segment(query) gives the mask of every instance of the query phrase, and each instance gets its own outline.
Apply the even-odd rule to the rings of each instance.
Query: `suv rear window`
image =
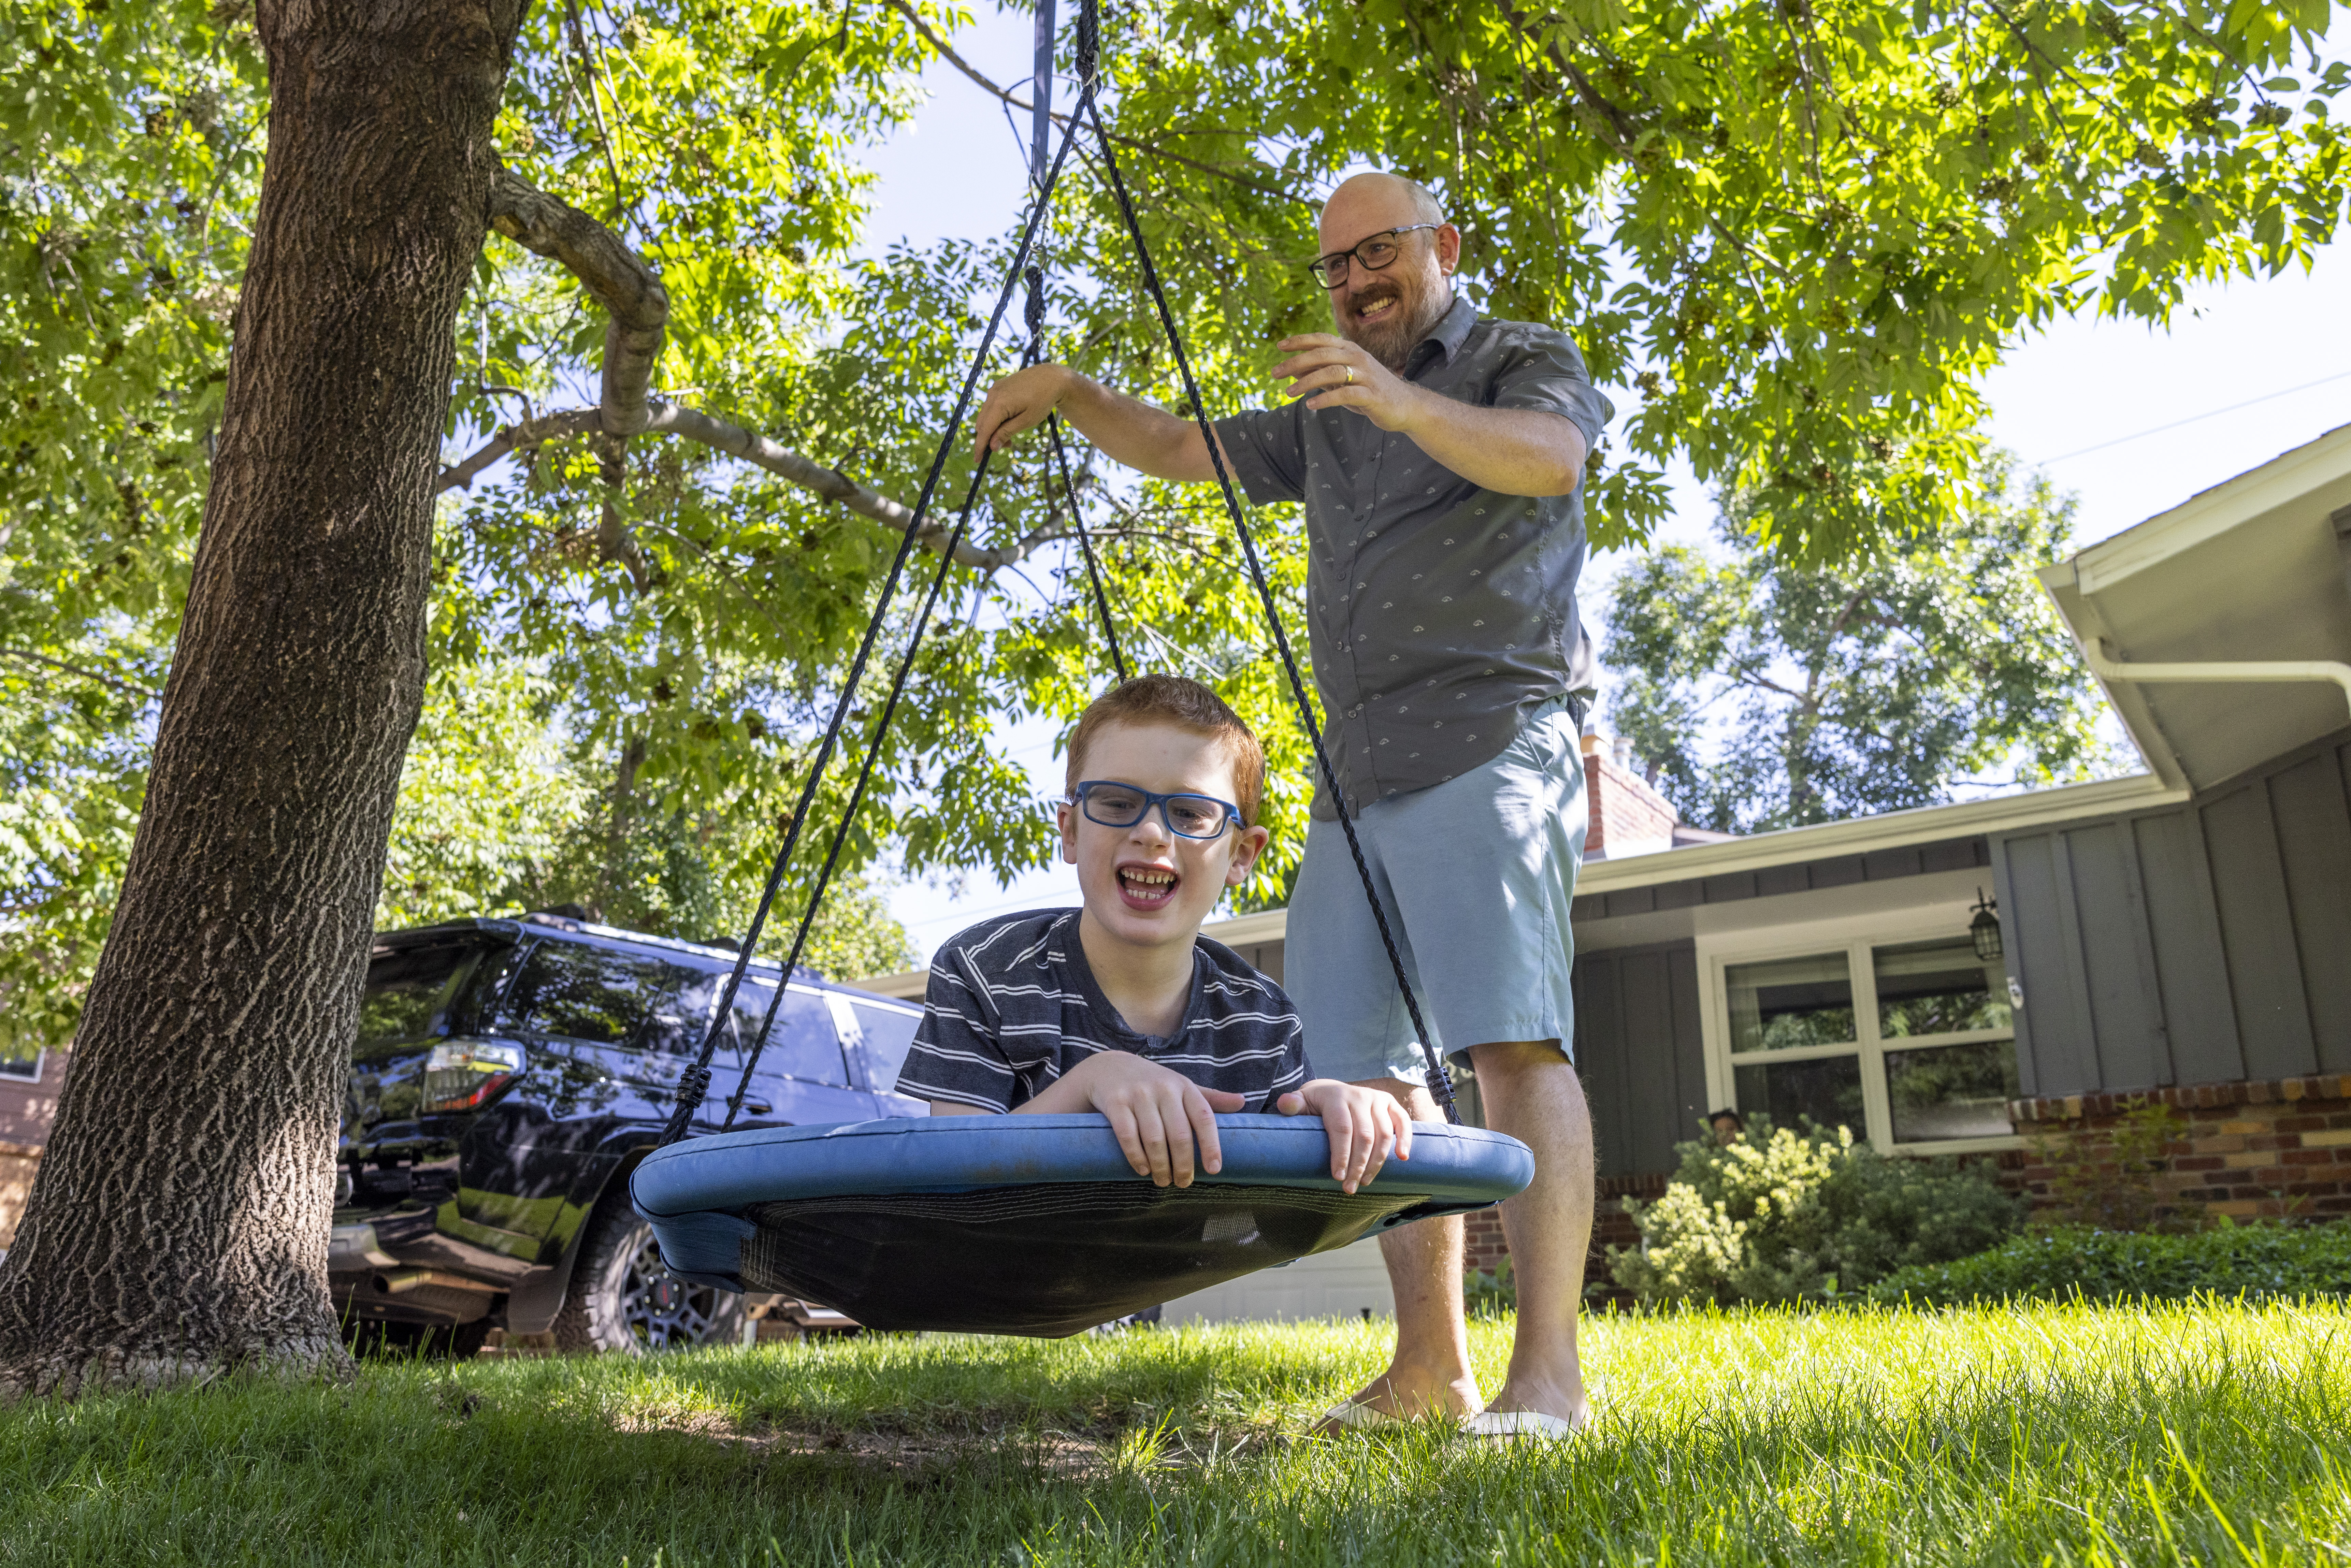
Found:
[[[360,1012],[359,1042],[361,1046],[424,1036],[445,1002],[452,982],[480,949],[473,944],[444,944],[392,951],[371,960]]]
[[[848,1086],[851,1082],[829,1007],[821,996],[797,989],[789,989],[759,1061],[758,1071],[836,1086]],[[756,1039],[774,995],[773,988],[747,976],[735,1001],[736,1022],[744,1052],[747,1053]]]
[[[688,1016],[697,997],[702,1010],[708,1007],[707,977],[697,968],[549,940],[535,946],[514,987],[507,1009],[518,1027],[570,1039],[688,1054],[699,1046],[698,1016]]]

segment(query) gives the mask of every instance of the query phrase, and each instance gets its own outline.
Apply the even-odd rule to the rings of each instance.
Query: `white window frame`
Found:
[[[18,1072],[0,1071],[0,1083],[24,1083],[37,1085],[40,1083],[45,1076],[47,1050],[42,1049],[37,1051],[33,1058],[33,1070],[29,1075]]]
[[[1763,1060],[1782,1062],[1855,1055],[1861,1060],[1865,1129],[1857,1129],[1879,1153],[1925,1155],[2021,1149],[2025,1140],[2014,1134],[1894,1144],[1885,1059],[1889,1052],[1944,1044],[2004,1040],[2013,1046],[2014,1030],[1900,1037],[1891,1043],[1880,1036],[1873,949],[1932,939],[1956,940],[1969,932],[1970,906],[1964,898],[1943,904],[1697,936],[1696,953],[1701,981],[1700,1010],[1710,1105],[1737,1106],[1735,1067]],[[1857,1039],[1855,1042],[1750,1053],[1748,1062],[1733,1061],[1726,974],[1731,966],[1836,953],[1847,955]]]

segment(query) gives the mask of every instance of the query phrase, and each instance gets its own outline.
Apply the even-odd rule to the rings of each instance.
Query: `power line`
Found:
[[[2323,386],[2351,376],[2351,370],[2296,386],[2125,435],[2041,461],[2042,465],[2065,461],[2107,449],[2154,434],[2167,432],[2205,420]]]

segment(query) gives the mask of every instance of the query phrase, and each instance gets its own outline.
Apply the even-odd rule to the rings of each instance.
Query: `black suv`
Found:
[[[474,1352],[496,1327],[512,1336],[550,1334],[559,1349],[641,1351],[749,1338],[746,1299],[668,1278],[648,1228],[630,1208],[626,1176],[669,1122],[681,1077],[700,1048],[735,954],[538,913],[517,920],[474,919],[379,936],[373,948],[346,1100],[340,1158],[343,1170],[329,1265],[338,1305],[357,1335]],[[792,977],[736,1125],[740,1128],[925,1115],[927,1106],[892,1091],[921,1014],[918,1007],[827,982],[804,970]],[[694,1127],[707,1133],[723,1122],[746,1050],[783,978],[778,965],[754,963],[737,996]]]

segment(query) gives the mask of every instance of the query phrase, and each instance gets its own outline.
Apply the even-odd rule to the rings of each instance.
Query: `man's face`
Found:
[[[1269,834],[1264,828],[1230,825],[1215,840],[1197,840],[1172,834],[1155,806],[1130,827],[1112,827],[1092,821],[1073,803],[1057,806],[1064,860],[1076,866],[1087,910],[1102,931],[1119,941],[1144,947],[1177,941],[1188,945],[1227,886],[1244,882]],[[1093,735],[1079,762],[1081,779],[1120,782],[1161,794],[1195,793],[1230,802],[1238,799],[1232,763],[1223,747],[1205,743],[1200,736],[1167,724],[1111,724]]]
[[[1452,305],[1448,253],[1458,254],[1458,235],[1447,225],[1440,230],[1421,230],[1398,235],[1399,254],[1387,267],[1374,272],[1351,257],[1345,280],[1328,290],[1337,331],[1393,370],[1400,370],[1410,353]],[[1374,234],[1420,222],[1411,203],[1383,191],[1359,195],[1353,186],[1342,188],[1323,211],[1318,231],[1323,255],[1349,248]]]

